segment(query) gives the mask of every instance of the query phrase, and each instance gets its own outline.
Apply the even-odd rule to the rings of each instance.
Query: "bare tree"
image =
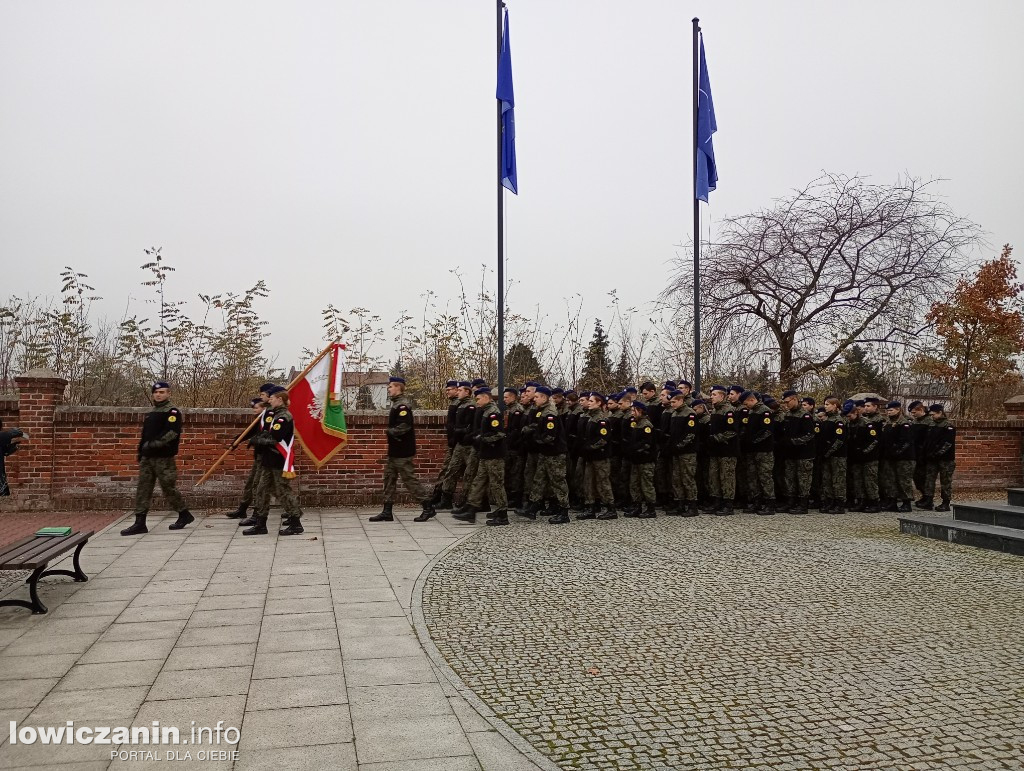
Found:
[[[965,262],[965,250],[979,240],[976,225],[957,215],[932,192],[932,183],[909,177],[890,185],[873,185],[861,177],[826,174],[770,208],[723,221],[701,265],[702,322],[712,343],[728,340],[728,348],[744,358],[769,353],[777,363],[780,382],[787,385],[806,374],[829,368],[855,342],[885,343],[907,331],[906,324],[919,323],[932,301],[946,291]],[[663,297],[689,303],[694,280],[686,262],[680,261],[678,273]]]

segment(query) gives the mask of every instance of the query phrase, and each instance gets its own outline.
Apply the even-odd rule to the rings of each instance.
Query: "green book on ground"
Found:
[[[34,534],[40,536],[66,536],[72,533],[72,527],[43,527]]]

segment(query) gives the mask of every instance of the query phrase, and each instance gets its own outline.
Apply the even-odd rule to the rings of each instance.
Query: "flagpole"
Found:
[[[504,389],[504,251],[503,245],[504,231],[504,197],[502,181],[503,166],[502,159],[502,102],[497,100],[497,240],[497,387],[498,391],[496,399],[500,410],[504,409],[503,393]],[[500,67],[503,35],[503,15],[504,1],[496,0],[497,60]]]
[[[698,150],[697,146],[699,99],[699,38],[700,34],[699,17],[692,20],[693,30],[693,90],[692,94],[693,124],[693,192],[692,196],[693,208],[693,277],[694,295],[693,304],[694,326],[694,355],[693,390],[696,395],[701,390],[700,345],[700,288],[699,284],[700,268],[700,213],[697,189]]]

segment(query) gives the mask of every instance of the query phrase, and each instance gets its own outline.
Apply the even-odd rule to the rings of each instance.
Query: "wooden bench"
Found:
[[[33,570],[32,575],[25,581],[29,586],[31,601],[8,599],[0,600],[0,606],[16,606],[29,608],[35,614],[47,614],[47,608],[39,599],[37,591],[37,583],[40,578],[51,575],[64,575],[72,577],[77,583],[89,580],[80,567],[80,554],[94,531],[72,533],[66,536],[39,536],[33,535],[0,549],[0,570]],[[46,570],[47,564],[69,551],[75,549],[73,560],[74,571],[57,569]]]

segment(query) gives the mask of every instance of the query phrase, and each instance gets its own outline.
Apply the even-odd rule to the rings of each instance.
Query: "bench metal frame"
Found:
[[[89,579],[80,566],[80,554],[94,532],[90,531],[85,533],[73,533],[66,536],[31,536],[0,550],[0,570],[32,569],[32,573],[26,580],[29,590],[31,601],[16,599],[8,599],[0,600],[0,606],[15,606],[28,608],[35,614],[44,614],[49,611],[39,598],[37,584],[39,579],[51,575],[62,575],[72,577],[75,582],[85,582]],[[73,570],[57,569],[47,569],[49,562],[66,554],[72,547],[76,547],[73,556]]]

